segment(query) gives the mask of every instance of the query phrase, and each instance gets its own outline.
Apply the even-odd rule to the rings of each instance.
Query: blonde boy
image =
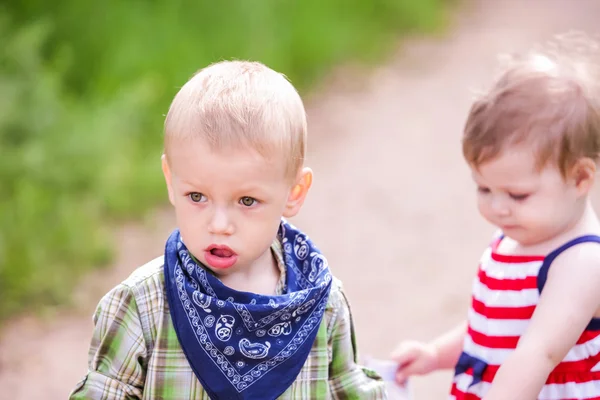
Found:
[[[284,220],[298,214],[313,180],[311,170],[303,166],[306,144],[306,119],[302,101],[293,86],[280,74],[259,63],[234,61],[217,63],[200,71],[180,89],[171,106],[165,122],[165,153],[161,160],[170,200],[175,209],[178,227],[167,240],[164,256],[156,259],[138,269],[100,301],[96,314],[87,376],[77,385],[70,399],[319,399],[336,398],[385,399],[383,382],[356,364],[356,349],[350,309],[339,281],[332,277],[326,259],[307,236]]]

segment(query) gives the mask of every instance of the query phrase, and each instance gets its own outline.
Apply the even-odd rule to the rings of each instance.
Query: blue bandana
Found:
[[[286,281],[284,293],[275,297],[235,291],[222,284],[220,280],[207,271],[192,258],[177,229],[172,233],[166,244],[164,269],[167,298],[174,327],[181,346],[194,372],[211,399],[276,399],[291,386],[306,361],[313,344],[326,307],[332,280],[326,259],[305,235],[283,220],[277,235],[283,246],[283,257],[286,268]]]

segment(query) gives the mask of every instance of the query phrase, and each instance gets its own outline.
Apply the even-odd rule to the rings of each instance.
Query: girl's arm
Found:
[[[399,364],[399,368],[396,374],[396,379],[398,383],[403,384],[411,375],[420,375],[429,373],[436,370],[453,368],[458,360],[463,346],[464,340],[467,330],[467,321],[461,323],[456,327],[433,340],[427,343],[412,341],[402,342],[390,357]]]
[[[595,243],[586,243],[572,247],[560,255],[552,264],[544,288],[528,329],[519,341],[517,348],[501,366],[484,400],[494,400],[517,399],[528,400],[537,398],[550,373],[576,343],[582,333],[600,306],[600,246]]]
[[[437,369],[450,369],[454,368],[462,351],[465,337],[467,330],[467,323],[465,320],[451,330],[440,336],[433,341],[432,344],[436,350],[437,360]]]

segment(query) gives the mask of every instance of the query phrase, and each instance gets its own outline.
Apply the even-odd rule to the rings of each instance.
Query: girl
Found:
[[[594,64],[574,55],[567,57],[551,52],[535,51],[515,61],[504,71],[488,93],[474,103],[468,116],[463,137],[463,154],[470,167],[477,190],[479,211],[485,219],[499,228],[499,233],[482,255],[472,291],[472,301],[466,322],[430,343],[404,342],[392,356],[400,364],[396,379],[401,383],[411,375],[428,373],[437,369],[456,368],[450,396],[455,399],[516,400],[600,399],[600,224],[590,202],[600,151],[600,102],[597,94]],[[565,36],[562,42],[569,48],[581,49],[580,36],[575,43]]]

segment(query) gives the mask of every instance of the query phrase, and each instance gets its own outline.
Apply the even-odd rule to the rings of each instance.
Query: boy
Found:
[[[176,94],[165,121],[165,151],[161,162],[171,202],[175,209],[178,227],[168,239],[164,256],[142,266],[101,300],[94,318],[95,326],[90,352],[88,375],[75,388],[70,399],[324,399],[328,398],[385,399],[384,383],[376,375],[357,365],[354,333],[349,305],[339,282],[330,273],[327,261],[307,236],[285,221],[299,212],[312,182],[312,171],[303,166],[307,128],[304,108],[298,93],[283,76],[258,62],[219,62],[200,71]]]

